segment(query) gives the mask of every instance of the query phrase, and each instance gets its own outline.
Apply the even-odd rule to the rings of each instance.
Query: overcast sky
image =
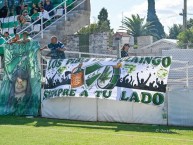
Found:
[[[133,14],[138,14],[142,17],[147,17],[147,0],[91,0],[91,21],[92,23],[96,21],[97,21],[97,17],[102,7],[105,7],[108,11],[109,15],[109,19],[111,23],[111,27],[114,28],[115,31],[118,30],[119,26],[121,26],[122,15],[130,17],[132,13]],[[178,14],[182,12],[183,4],[183,0],[155,0],[156,6],[157,15],[161,22],[164,26],[166,32],[168,33],[168,27],[173,25],[175,23],[182,24],[182,18],[183,17]],[[188,4],[188,14],[189,12],[188,18],[193,18],[193,0],[187,0]]]

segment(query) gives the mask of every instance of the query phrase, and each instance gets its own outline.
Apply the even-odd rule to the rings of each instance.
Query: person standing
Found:
[[[128,44],[124,44],[124,45],[121,51],[121,58],[126,57],[128,57],[129,56],[128,51],[130,47],[130,45]]]
[[[65,54],[64,52],[66,49],[63,43],[59,41],[58,40],[56,36],[52,36],[51,41],[52,42],[43,48],[39,50],[48,49],[50,49],[50,53],[48,55],[52,56],[51,57],[51,59],[65,59]]]

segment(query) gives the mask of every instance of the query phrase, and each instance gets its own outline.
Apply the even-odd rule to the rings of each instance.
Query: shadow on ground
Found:
[[[153,125],[133,124],[116,123],[96,122],[82,122],[78,121],[60,120],[56,119],[36,118],[28,118],[24,117],[6,116],[0,116],[0,126],[3,125],[21,125],[39,127],[61,127],[76,128],[88,129],[99,130],[109,130],[117,132],[121,131],[125,131],[144,132],[161,133],[178,134],[175,130],[182,130],[189,131],[187,130],[193,131],[193,127],[183,127],[167,126]]]

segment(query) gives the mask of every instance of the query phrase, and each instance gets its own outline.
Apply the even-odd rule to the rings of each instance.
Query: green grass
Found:
[[[193,128],[187,127],[173,127],[161,126],[149,125],[127,124],[113,123],[91,122],[86,122],[72,121],[51,119],[37,118],[14,117],[6,116],[0,116],[0,145],[134,145],[170,145],[193,145]]]

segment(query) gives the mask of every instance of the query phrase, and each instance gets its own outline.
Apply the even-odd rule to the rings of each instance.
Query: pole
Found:
[[[184,4],[183,15],[183,25],[185,31],[187,28],[187,0],[184,0]]]
[[[187,28],[187,0],[184,0],[184,7],[182,11],[183,21],[183,30],[184,32]],[[184,49],[185,49],[189,48],[187,46],[189,45],[185,44],[184,45]]]
[[[120,52],[121,48],[121,42],[120,38],[115,39],[118,41],[117,53],[117,57],[118,59],[121,58],[121,50]]]

